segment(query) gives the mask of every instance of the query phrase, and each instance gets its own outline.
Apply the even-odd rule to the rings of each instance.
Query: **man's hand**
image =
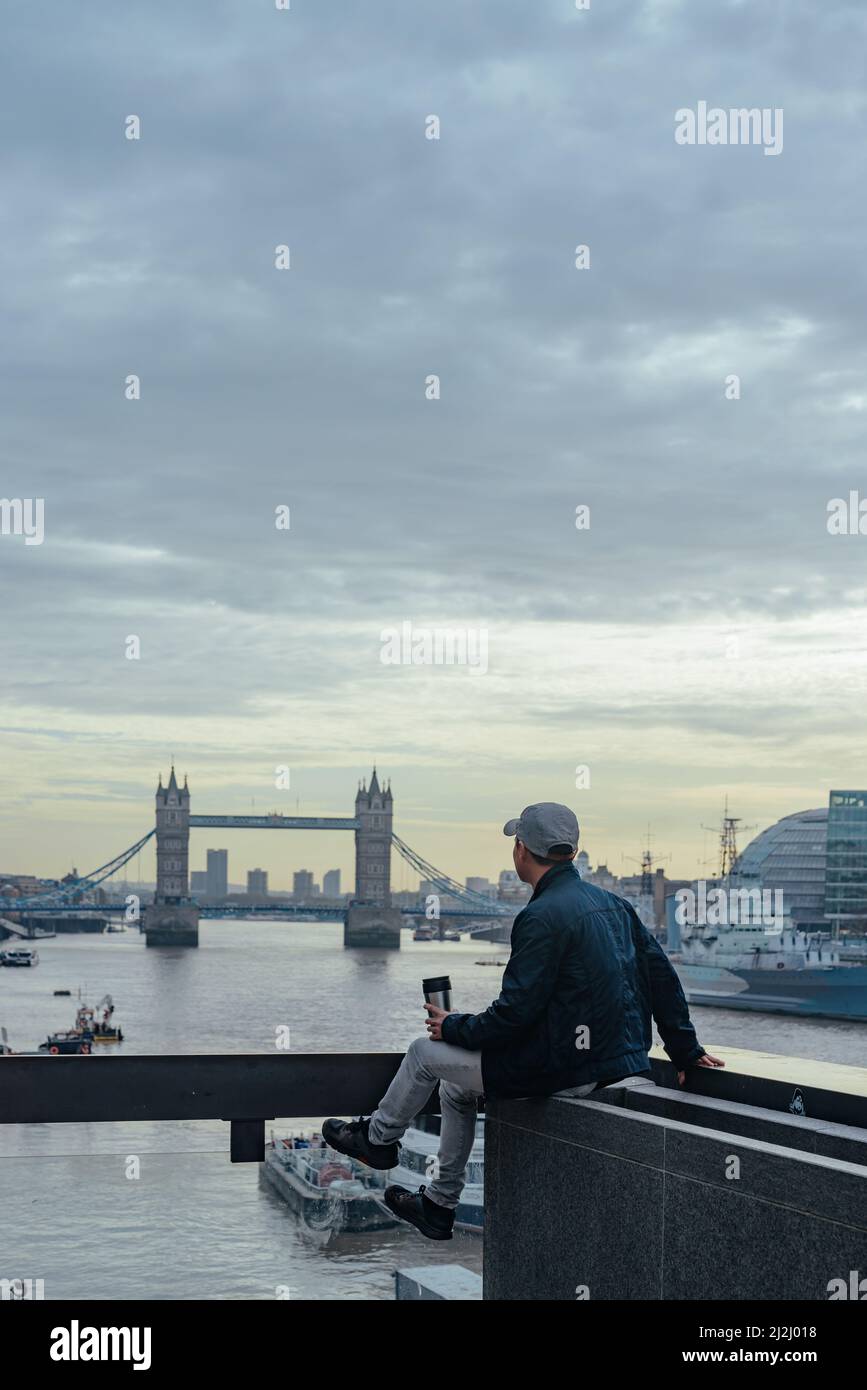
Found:
[[[425,1002],[424,1007],[427,1011],[429,1016],[426,1022],[426,1026],[431,1040],[442,1040],[442,1022],[449,1013],[454,1011],[446,1011],[432,1004]]]
[[[725,1062],[706,1053],[697,1059],[693,1065],[700,1067],[709,1067],[713,1068],[725,1066]],[[685,1070],[682,1070],[677,1073],[678,1085],[683,1086],[685,1082]]]

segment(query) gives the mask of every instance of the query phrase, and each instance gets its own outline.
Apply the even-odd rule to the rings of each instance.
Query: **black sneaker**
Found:
[[[425,1194],[425,1185],[421,1185],[418,1192],[413,1192],[399,1185],[391,1185],[385,1189],[384,1200],[389,1209],[400,1219],[408,1222],[416,1227],[426,1237],[436,1240],[452,1240],[455,1215],[453,1210],[445,1208],[429,1199]]]
[[[388,1170],[398,1166],[400,1146],[397,1142],[381,1145],[370,1142],[368,1133],[370,1118],[361,1117],[349,1123],[333,1118],[325,1119],[321,1132],[328,1145],[340,1153],[355,1159],[374,1169]]]

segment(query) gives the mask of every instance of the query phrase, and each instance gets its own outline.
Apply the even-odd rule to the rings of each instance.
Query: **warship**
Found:
[[[867,1021],[867,959],[842,959],[837,942],[828,934],[800,929],[788,915],[768,914],[760,909],[718,922],[679,921],[674,897],[667,899],[668,952],[690,1004],[802,1016]]]

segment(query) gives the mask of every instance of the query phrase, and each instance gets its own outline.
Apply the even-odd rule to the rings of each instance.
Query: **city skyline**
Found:
[[[218,847],[206,844],[206,829],[192,831],[189,872],[207,876],[210,857],[224,853],[245,865],[244,874],[254,867],[246,862],[252,855],[268,877],[270,891],[291,891],[293,873],[308,871],[320,879],[336,870],[345,886],[354,881],[354,851],[351,833],[302,829],[290,831],[293,842],[300,837],[304,843],[296,850],[283,848],[284,837],[266,829],[222,829],[221,836],[227,843]],[[694,866],[677,866],[649,824],[630,854],[624,851],[619,861],[603,852],[594,853],[582,826],[579,850],[587,853],[594,868],[605,866],[616,878],[639,874],[642,853],[649,848],[655,862],[672,878],[712,877],[719,857],[718,828],[703,822],[700,858]],[[503,870],[511,870],[511,842],[502,837],[502,827],[475,827],[474,839],[487,847],[486,868],[468,860],[460,870],[429,855],[438,867],[460,881],[480,875],[495,883]],[[268,807],[252,804],[248,807],[203,806],[194,798],[194,814],[237,814],[328,815],[350,814],[346,807],[301,806],[299,797],[289,806],[280,806],[278,793]],[[96,861],[86,867],[83,858],[58,869],[12,863],[7,854],[8,862],[0,863],[0,871],[58,878],[75,867],[82,875],[97,867]],[[155,846],[152,840],[119,876],[149,882],[155,877]],[[405,891],[413,886],[414,870],[396,852],[392,852],[392,878],[394,891]],[[748,843],[780,817],[754,824],[739,815],[738,850],[743,850]],[[462,854],[466,857],[466,826],[434,834],[446,851],[449,844],[462,844]],[[396,830],[400,833],[400,797],[396,797]],[[129,838],[132,844],[146,831],[139,825]],[[782,810],[780,816],[808,809],[806,805]],[[827,795],[813,804],[820,808],[827,803]],[[728,807],[733,815],[739,808]],[[577,797],[571,804],[580,807]],[[254,834],[255,848],[249,842]]]

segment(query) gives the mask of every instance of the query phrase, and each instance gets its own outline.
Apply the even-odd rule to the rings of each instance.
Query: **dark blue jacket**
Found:
[[[481,1052],[486,1096],[504,1098],[547,1094],[597,1081],[618,1079],[648,1070],[653,1017],[669,1057],[680,1068],[692,1063],[705,1051],[698,1043],[680,981],[664,952],[626,901],[581,879],[571,862],[550,868],[539,881],[530,900],[513,922],[510,954],[499,997],[483,1014],[451,1014],[443,1021],[442,1036],[447,1043]]]

